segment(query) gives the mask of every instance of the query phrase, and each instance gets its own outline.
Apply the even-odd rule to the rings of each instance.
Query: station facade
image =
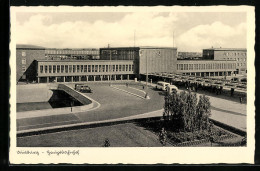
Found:
[[[21,81],[36,82],[68,82],[89,81],[124,80],[136,78],[142,78],[144,75],[152,73],[178,73],[209,77],[226,76],[230,76],[236,73],[238,69],[237,60],[221,58],[214,53],[213,58],[208,58],[203,56],[204,60],[177,60],[177,48],[169,47],[118,47],[94,49],[89,48],[85,49],[53,49],[36,46],[22,45],[17,45],[16,56],[17,82]],[[203,50],[203,55],[209,52]],[[242,54],[236,54],[237,57]]]

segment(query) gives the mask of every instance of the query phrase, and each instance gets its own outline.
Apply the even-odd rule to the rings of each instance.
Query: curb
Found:
[[[127,123],[134,122],[138,120],[147,119],[147,116],[139,118],[123,118],[119,120],[118,119],[114,119],[102,121],[92,122],[85,122],[74,124],[57,126],[34,129],[27,130],[17,131],[17,137],[29,136],[33,135],[44,134],[48,133],[65,131],[70,130],[80,129],[98,127],[103,126],[107,126],[111,125]],[[159,119],[162,117],[155,116],[153,116],[148,119]]]

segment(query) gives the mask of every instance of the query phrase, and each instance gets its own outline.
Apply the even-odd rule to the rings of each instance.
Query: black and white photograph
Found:
[[[255,115],[254,100],[255,77],[254,64],[254,8],[246,6],[177,7],[76,7],[11,7],[11,41],[10,45],[11,85],[11,128],[10,163],[71,163],[75,164],[130,163],[136,164],[177,163],[252,163],[254,154],[254,119]]]

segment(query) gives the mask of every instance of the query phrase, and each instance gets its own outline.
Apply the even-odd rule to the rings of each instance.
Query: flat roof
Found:
[[[112,61],[116,62],[120,62],[127,61],[125,62],[134,61],[132,60],[49,60],[42,59],[38,60],[35,61],[39,62],[114,62]]]
[[[99,48],[102,49],[177,49],[177,47],[167,47],[153,46],[140,46],[136,47],[113,47]]]
[[[44,50],[45,48],[45,47],[34,45],[21,44],[17,44],[16,47],[18,49],[40,49]]]
[[[205,49],[202,50],[209,50],[222,51],[245,51],[248,49],[244,48],[209,48]]]

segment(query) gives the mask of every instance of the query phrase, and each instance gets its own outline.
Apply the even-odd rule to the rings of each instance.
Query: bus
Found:
[[[166,91],[167,86],[171,85],[170,84],[166,82],[159,81],[158,83],[157,81],[156,89],[160,89],[161,90]]]

